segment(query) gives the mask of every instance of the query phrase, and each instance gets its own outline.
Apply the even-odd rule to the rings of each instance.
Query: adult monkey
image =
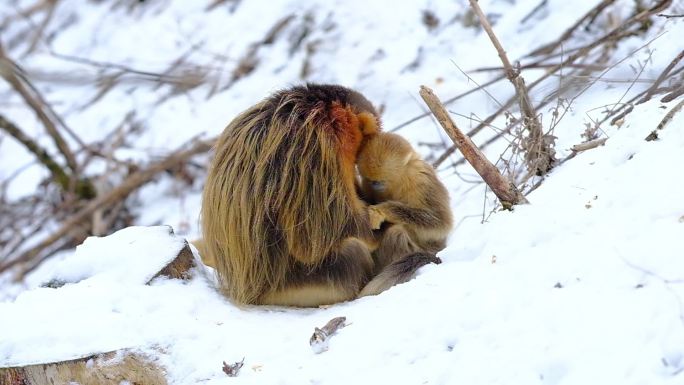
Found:
[[[417,268],[433,261],[435,257],[427,255],[409,255],[385,267],[376,265],[371,254],[374,243],[367,206],[357,195],[356,158],[365,136],[379,132],[379,118],[371,103],[359,93],[341,86],[306,84],[277,92],[243,112],[230,123],[218,139],[203,194],[201,219],[203,239],[199,246],[203,259],[215,265],[222,291],[237,303],[306,306],[316,306],[354,299],[377,271],[383,271],[372,287],[388,287],[395,283],[406,281]],[[378,293],[366,290],[363,295]]]

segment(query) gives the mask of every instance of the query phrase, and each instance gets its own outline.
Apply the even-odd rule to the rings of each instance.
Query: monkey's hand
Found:
[[[369,218],[371,229],[375,230],[380,228],[382,224],[386,219],[385,214],[383,213],[378,205],[373,205],[368,207],[369,214]]]

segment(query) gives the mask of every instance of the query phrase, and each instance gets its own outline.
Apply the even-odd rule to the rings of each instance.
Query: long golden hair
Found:
[[[240,303],[259,303],[260,297],[269,292],[283,289],[294,263],[313,270],[349,236],[365,237],[369,232],[368,218],[355,191],[354,166],[358,149],[365,133],[377,131],[375,112],[369,102],[361,95],[344,87],[308,84],[278,92],[246,110],[234,119],[219,137],[204,189],[201,216],[204,251],[209,259],[214,259],[221,287],[227,296]]]

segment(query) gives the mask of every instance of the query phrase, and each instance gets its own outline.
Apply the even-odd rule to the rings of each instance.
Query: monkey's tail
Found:
[[[386,290],[395,285],[409,281],[417,270],[421,267],[430,263],[440,264],[442,260],[433,254],[422,252],[410,254],[393,262],[387,266],[376,276],[369,282],[365,286],[360,293],[359,297],[371,295],[376,295]]]

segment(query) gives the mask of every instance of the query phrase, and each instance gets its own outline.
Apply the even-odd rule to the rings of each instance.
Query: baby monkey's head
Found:
[[[404,190],[411,184],[406,182],[406,177],[413,171],[410,163],[414,160],[420,160],[419,156],[405,139],[398,135],[390,133],[379,133],[368,137],[362,146],[357,159],[357,164],[362,182],[362,188],[364,196],[376,202],[391,200],[401,200]]]

